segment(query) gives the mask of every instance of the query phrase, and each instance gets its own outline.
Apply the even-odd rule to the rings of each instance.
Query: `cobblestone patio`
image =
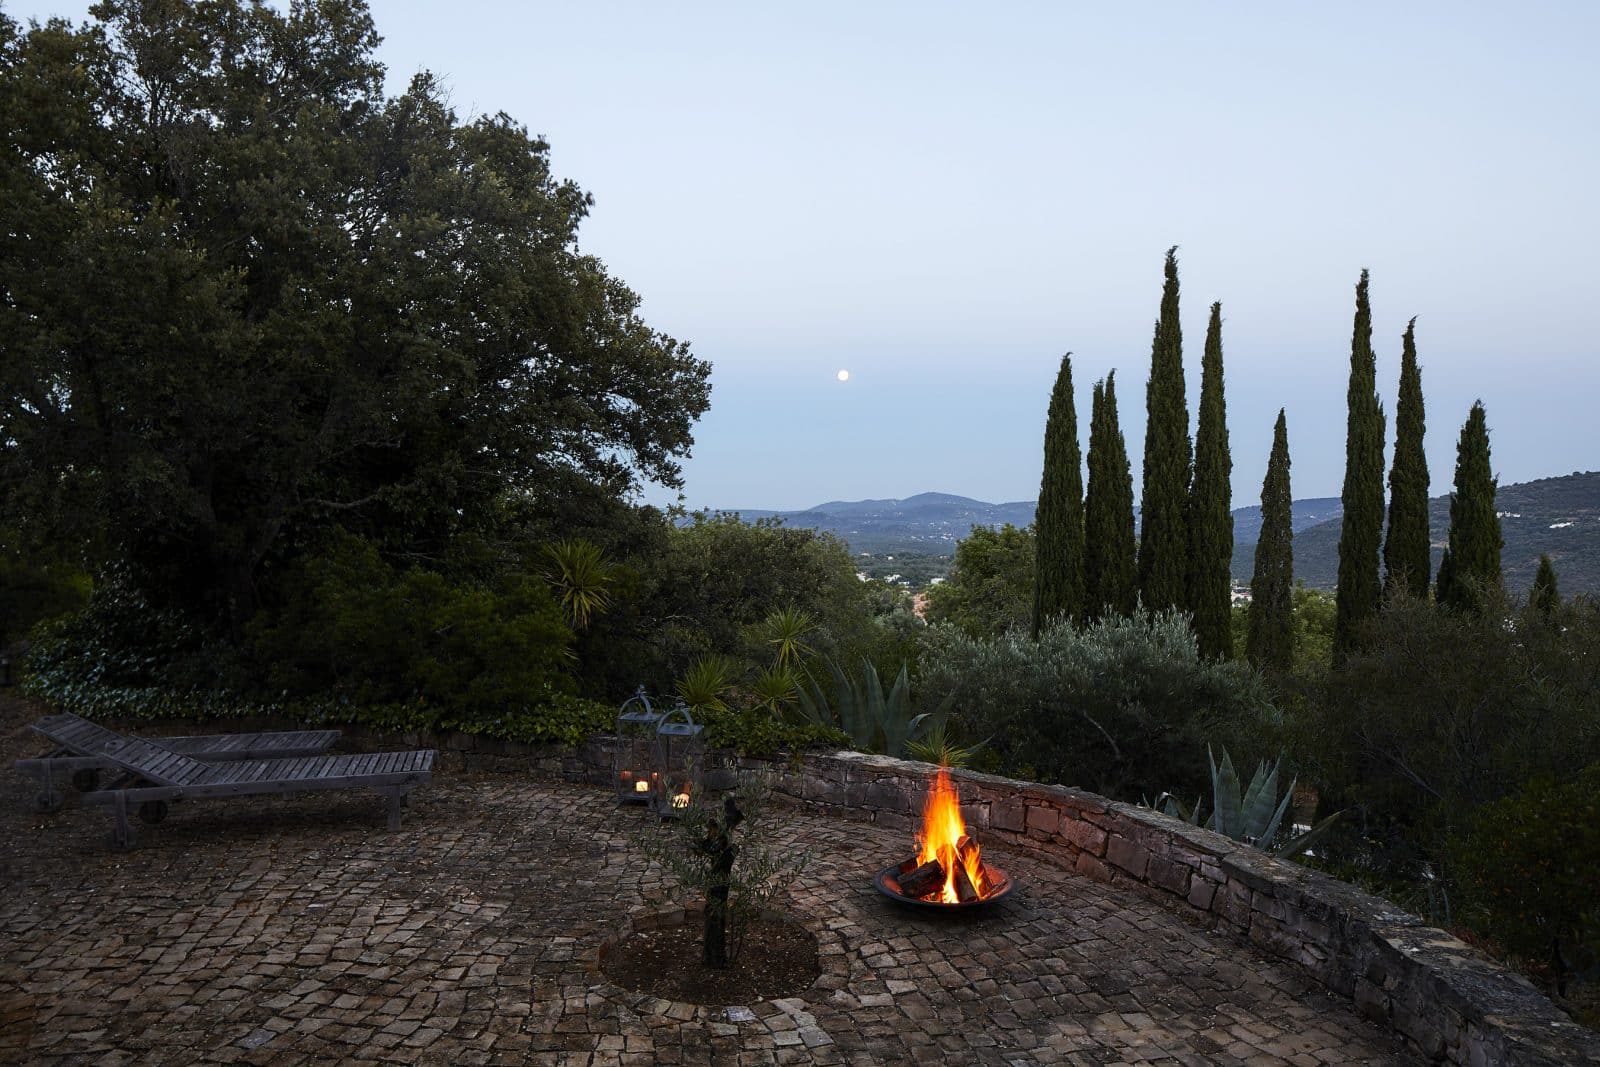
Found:
[[[30,815],[27,785],[8,763],[37,748],[7,715],[0,868],[0,1062],[140,1063],[709,1064],[1381,1063],[1409,1061],[1399,1043],[1293,972],[1142,897],[1062,871],[1029,854],[993,849],[990,855],[1023,883],[1020,892],[983,918],[926,916],[894,906],[871,890],[871,873],[908,847],[902,834],[787,810],[781,837],[819,854],[796,888],[791,908],[817,935],[834,971],[802,997],[738,1006],[694,1007],[618,991],[597,973],[596,951],[660,883],[629,842],[647,815],[599,790],[498,775],[447,776],[415,794],[402,832],[387,834],[378,797],[316,795],[259,805],[232,801],[178,806],[160,828],[141,827],[141,849],[128,855],[109,851],[107,816],[97,809]]]

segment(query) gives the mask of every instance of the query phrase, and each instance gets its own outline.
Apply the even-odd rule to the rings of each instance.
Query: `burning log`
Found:
[[[980,899],[980,894],[973,884],[963,864],[957,863],[955,867],[954,880],[958,903],[969,903]]]
[[[920,898],[937,891],[942,887],[946,879],[946,873],[942,864],[936,859],[915,867],[915,858],[902,865],[902,870],[909,865],[914,868],[899,875],[897,881],[903,894],[909,897]]]

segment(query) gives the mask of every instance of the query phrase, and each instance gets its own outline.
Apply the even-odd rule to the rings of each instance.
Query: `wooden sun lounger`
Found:
[[[69,712],[41,718],[31,728],[47,737],[56,747],[44,757],[16,761],[15,767],[39,780],[40,789],[35,799],[36,809],[44,813],[60,807],[67,797],[56,784],[69,778],[82,794],[98,789],[101,774],[120,771],[119,765],[104,755],[107,744],[124,740],[124,736]],[[152,745],[208,762],[216,762],[313,756],[322,754],[340,738],[339,730],[302,730],[148,738]]]

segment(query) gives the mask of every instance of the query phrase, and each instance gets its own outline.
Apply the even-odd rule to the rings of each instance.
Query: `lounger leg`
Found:
[[[401,811],[403,800],[403,791],[397,788],[388,791],[388,830],[397,832],[401,827]]]
[[[120,794],[114,796],[113,809],[115,824],[112,837],[113,848],[123,851],[130,850],[134,847],[136,836],[128,817],[126,797]]]
[[[53,812],[62,806],[63,798],[62,793],[55,788],[50,763],[45,761],[39,771],[38,777],[40,784],[40,790],[35,797],[35,810],[41,813]]]

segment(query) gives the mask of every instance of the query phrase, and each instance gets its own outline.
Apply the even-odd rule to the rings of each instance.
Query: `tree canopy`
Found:
[[[437,558],[449,539],[578,494],[620,498],[645,479],[677,486],[693,422],[708,407],[708,365],[638,318],[638,297],[577,246],[577,230],[592,201],[577,185],[551,176],[548,145],[504,114],[459,120],[431,75],[419,74],[401,96],[385,97],[373,23],[360,0],[293,3],[286,9],[234,0],[203,4],[109,0],[80,29],[58,21],[25,31],[0,14],[0,114],[10,135],[0,153],[0,187],[9,219],[0,234],[0,488],[62,538],[98,534],[109,556],[127,561],[137,581],[235,630],[252,616],[275,569],[338,527],[420,560]]]

